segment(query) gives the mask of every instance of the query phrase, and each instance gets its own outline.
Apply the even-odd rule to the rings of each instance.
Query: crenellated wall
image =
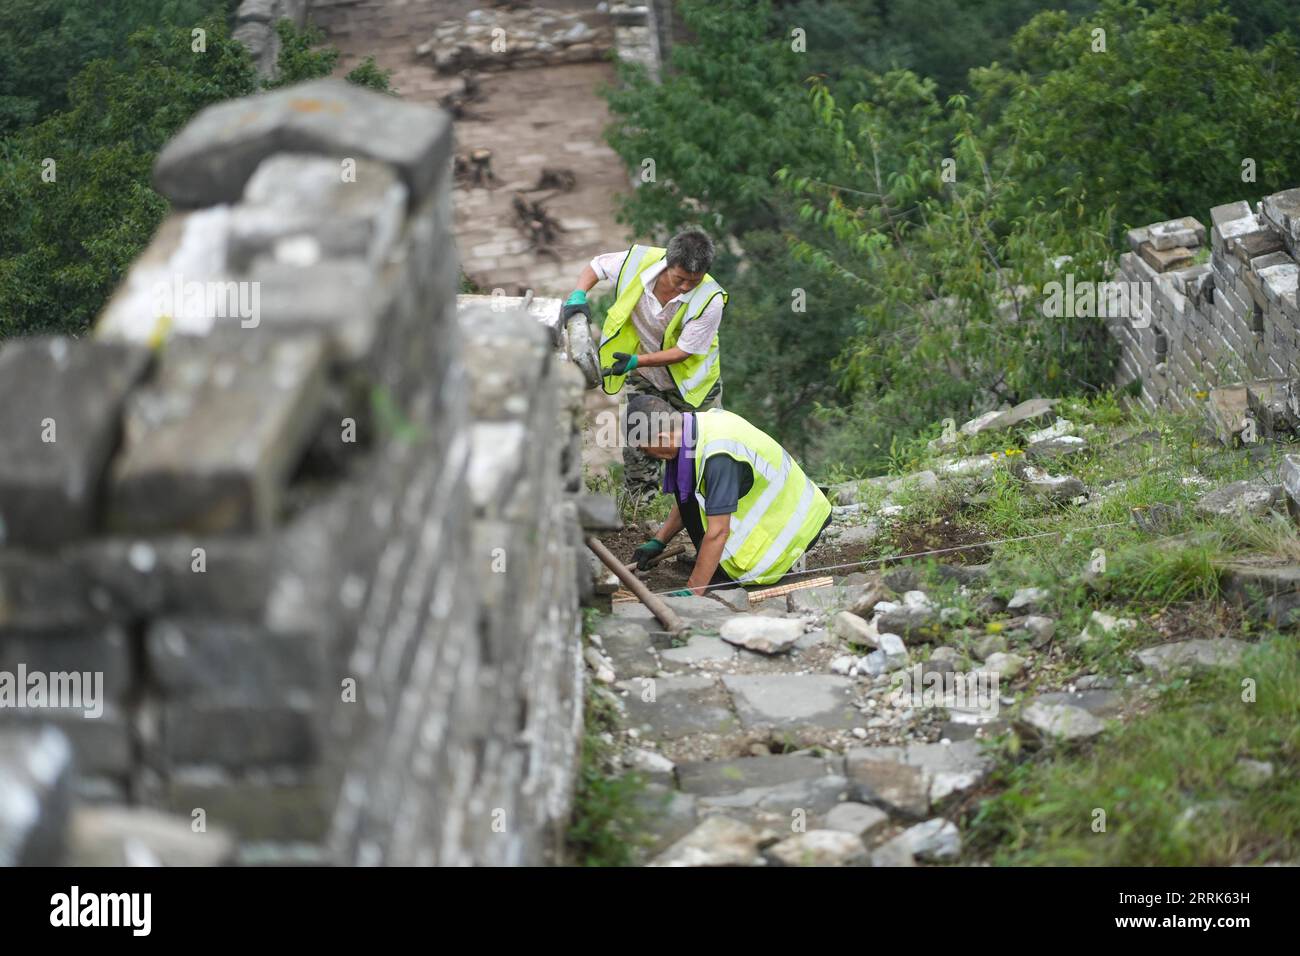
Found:
[[[1184,409],[1204,406],[1223,440],[1291,434],[1300,422],[1300,405],[1292,388],[1300,388],[1300,307],[1297,303],[1297,278],[1300,274],[1300,191],[1299,187],[1266,197],[1253,208],[1244,200],[1212,209],[1210,230],[1190,217],[1132,230],[1128,236],[1130,251],[1121,255],[1118,279],[1137,284],[1145,291],[1145,306],[1131,316],[1113,317],[1108,325],[1121,346],[1118,384],[1141,381],[1140,399],[1145,406]]]
[[[35,818],[7,816],[0,798],[0,862],[115,859],[130,837],[156,848],[158,828],[170,835],[172,860],[365,864],[536,864],[551,858],[568,813],[581,726],[580,590],[589,594],[592,575],[578,517],[582,459],[575,452],[583,383],[535,315],[510,303],[457,305],[458,267],[451,227],[452,130],[446,115],[331,79],[215,105],[196,116],[159,155],[154,185],[175,207],[85,339],[9,340],[0,352],[0,671],[95,671],[103,676],[104,713],[90,719],[75,709],[0,707],[0,788],[42,807]],[[35,732],[36,725],[57,726],[71,749]]]

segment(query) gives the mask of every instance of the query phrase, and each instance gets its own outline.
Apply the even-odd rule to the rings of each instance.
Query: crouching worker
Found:
[[[719,409],[693,413],[677,411],[657,396],[633,395],[628,401],[624,440],[652,457],[666,462],[663,490],[674,497],[672,513],[654,538],[637,548],[633,556],[641,570],[685,527],[697,551],[696,561],[685,590],[674,594],[704,594],[710,585],[769,584],[779,580],[817,540],[832,516],[829,500],[776,441],[738,415]]]

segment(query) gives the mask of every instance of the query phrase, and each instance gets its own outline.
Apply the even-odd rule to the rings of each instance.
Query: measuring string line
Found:
[[[1048,536],[1056,536],[1072,533],[1093,531],[1128,524],[1123,520],[1079,528],[1042,532],[1021,536],[977,542],[965,545],[922,551],[899,555],[894,555],[843,564],[825,566],[786,573],[803,574],[812,574],[824,571],[860,567],[887,562],[894,562],[909,559],[1035,539]],[[744,581],[735,581],[704,587],[705,592],[715,589],[726,589],[743,586]],[[674,591],[684,589],[680,587],[651,593],[662,595],[670,594]]]

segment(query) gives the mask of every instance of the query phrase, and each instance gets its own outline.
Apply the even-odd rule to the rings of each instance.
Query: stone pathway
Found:
[[[599,674],[596,693],[608,695],[624,717],[619,740],[623,770],[639,770],[650,781],[642,800],[650,833],[643,861],[656,866],[739,865],[908,865],[965,863],[957,820],[994,765],[984,743],[1012,730],[1026,747],[1087,745],[1113,721],[1132,720],[1149,707],[1161,684],[1187,671],[1234,665],[1249,645],[1229,637],[1170,640],[1133,653],[1138,672],[1122,679],[1086,672],[1062,687],[1060,662],[1099,640],[1120,636],[1137,622],[1096,610],[1081,631],[1065,633],[1049,615],[1053,597],[1045,588],[994,589],[983,565],[940,565],[934,578],[948,583],[930,595],[919,569],[903,566],[836,577],[833,584],[753,603],[741,591],[665,599],[690,627],[689,639],[675,642],[640,603],[619,603],[592,629],[589,662]],[[1270,561],[1236,561],[1224,571],[1227,597],[1262,617],[1290,619],[1300,605],[1300,569]],[[855,508],[863,483],[837,487],[836,537],[890,517],[888,500],[869,516]],[[1208,492],[1206,508],[1251,509],[1279,499],[1245,482]],[[891,494],[941,483],[934,471],[872,482]],[[1067,437],[1068,421],[1031,435],[1030,448]],[[1051,407],[1025,404],[1003,418],[1039,417]],[[1075,448],[1052,448],[1053,467],[1061,467]],[[939,595],[955,593],[963,607],[943,607]],[[1086,507],[1087,493],[1065,498]]]
[[[995,601],[986,603],[989,619],[999,621],[993,641],[974,641],[970,623],[939,638],[919,632],[912,642],[881,630],[882,622],[897,621],[899,609],[927,606],[923,591],[906,590],[914,572],[901,567],[885,574],[850,574],[831,586],[795,592],[739,611],[709,596],[665,599],[692,629],[686,642],[674,642],[639,603],[619,603],[593,630],[588,660],[604,679],[596,692],[609,695],[624,717],[621,738],[623,769],[641,771],[649,783],[641,798],[649,830],[644,862],[657,866],[734,865],[907,865],[963,862],[960,832],[948,816],[984,781],[993,764],[983,742],[1013,728],[1029,746],[1086,742],[1104,731],[1107,720],[1124,720],[1145,706],[1153,692],[1146,677],[1126,683],[1091,674],[1068,687],[1019,699],[1034,665],[1046,656],[1054,628],[1023,626]],[[1237,660],[1245,644],[1226,639],[1173,642],[1135,655],[1154,681],[1167,679],[1181,668],[1224,666]],[[1098,613],[1080,638],[1125,626],[1124,621]],[[926,698],[923,688],[954,687],[967,680],[968,698]],[[894,687],[909,680],[917,693],[898,695]],[[1022,604],[1039,597],[1025,588]],[[963,570],[976,581],[982,568]]]
[[[597,89],[617,78],[611,63],[574,63],[476,74],[486,98],[473,104],[475,118],[456,121],[456,152],[465,154],[477,148],[491,149],[497,182],[490,188],[457,188],[454,193],[455,231],[463,271],[485,289],[503,288],[508,296],[532,289],[538,294],[566,294],[584,265],[597,253],[626,247],[631,239],[614,218],[616,196],[632,188],[622,164],[601,136],[611,117]],[[343,75],[369,54],[383,68],[393,70],[392,86],[408,101],[432,104],[461,85],[458,77],[436,74],[429,57],[417,56],[416,47],[430,40],[438,26],[488,5],[468,0],[316,0],[311,19],[342,53],[336,74]],[[544,167],[565,167],[576,175],[576,187],[547,201],[547,209],[565,227],[555,255],[536,255],[513,224],[511,201],[516,189],[532,188]],[[544,6],[561,11],[581,11],[592,26],[606,25],[609,17],[579,0],[547,0]]]

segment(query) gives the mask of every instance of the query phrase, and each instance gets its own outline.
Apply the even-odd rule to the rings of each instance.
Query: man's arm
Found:
[[[637,367],[654,366],[664,366],[676,364],[693,355],[705,354],[709,352],[714,338],[720,325],[723,311],[723,304],[720,296],[709,303],[701,317],[687,324],[676,346],[670,349],[638,356]]]
[[[676,347],[662,351],[642,354],[637,355],[637,367],[645,367],[666,366],[678,363],[686,359],[690,354],[682,349]]]
[[[584,268],[574,288],[585,292],[590,291],[600,280],[589,262]]]
[[[671,513],[655,537],[659,541],[665,545],[682,530],[684,525],[678,504],[675,499]]]
[[[730,533],[731,514],[709,515],[707,530],[698,549],[695,565],[686,587],[697,594],[704,594],[720,563],[726,542]]]

